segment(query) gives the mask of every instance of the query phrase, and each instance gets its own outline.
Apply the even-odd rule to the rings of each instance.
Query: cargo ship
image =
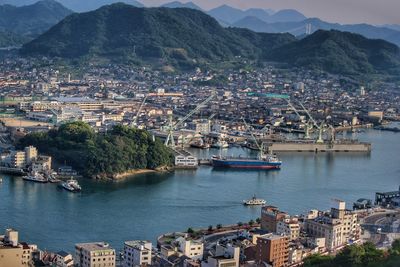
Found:
[[[256,158],[238,157],[226,157],[213,155],[211,159],[214,167],[236,168],[249,169],[280,169],[282,163],[276,155],[270,154],[262,155]]]

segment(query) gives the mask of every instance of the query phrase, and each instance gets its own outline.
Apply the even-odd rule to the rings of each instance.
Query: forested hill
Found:
[[[400,50],[398,46],[383,40],[375,39],[368,39],[358,34],[333,30],[328,31],[320,30],[301,40],[284,45],[270,52],[267,59],[280,62],[286,62],[292,65],[323,70],[333,73],[346,74],[386,73],[395,75],[400,73]]]
[[[89,60],[103,62],[104,60],[132,64],[146,64],[163,66],[170,65],[180,69],[191,69],[202,64],[226,62],[236,60],[255,62],[271,61],[288,63],[299,67],[314,68],[338,74],[350,74],[354,75],[376,73],[397,75],[400,69],[399,50],[397,46],[382,40],[372,40],[359,35],[346,32],[321,30],[300,40],[289,34],[281,34],[257,33],[246,29],[224,28],[213,18],[198,10],[183,8],[141,8],[119,3],[100,8],[92,12],[70,15],[45,33],[22,47],[21,54],[29,56],[42,56]]]
[[[96,134],[88,124],[81,122],[72,122],[60,126],[58,129],[51,130],[47,133],[33,133],[26,136],[20,140],[18,146],[22,148],[31,145],[36,146],[41,153],[50,155],[56,160],[61,163],[66,162],[87,177],[93,177],[97,175],[107,176],[111,176],[115,174],[137,169],[156,169],[162,167],[172,166],[174,158],[172,152],[158,140],[153,141],[152,137],[147,131],[121,126],[115,126],[113,130],[106,134]]]
[[[93,12],[71,15],[45,33],[37,39],[25,45],[21,52],[26,55],[43,55],[67,58],[86,57],[104,57],[109,59],[128,60],[160,61],[176,65],[195,64],[199,62],[205,62],[234,59],[236,57],[243,57],[251,59],[257,59],[267,50],[274,48],[269,44],[277,44],[282,45],[295,40],[291,34],[259,34],[253,33],[249,34],[252,39],[255,34],[261,39],[269,41],[264,43],[253,44],[248,35],[249,31],[229,29],[224,28],[214,19],[201,11],[184,8],[171,9],[167,8],[139,8],[120,3],[103,7]]]

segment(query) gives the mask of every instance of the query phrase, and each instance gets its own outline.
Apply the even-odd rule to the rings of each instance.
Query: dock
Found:
[[[22,169],[6,167],[0,166],[0,173],[15,175],[22,176],[26,174],[24,170]]]
[[[307,142],[302,140],[298,141],[291,141],[268,143],[267,146],[270,151],[277,152],[312,152],[316,153],[325,152],[348,152],[367,153],[371,152],[372,146],[370,143],[359,142],[355,141],[344,141],[332,143],[331,142],[323,143],[318,143],[314,141]]]

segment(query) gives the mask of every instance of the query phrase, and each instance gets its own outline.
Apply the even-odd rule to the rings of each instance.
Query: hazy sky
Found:
[[[227,4],[238,8],[245,9],[253,7],[269,8],[277,10],[281,9],[290,8],[296,9],[308,17],[318,17],[329,22],[350,23],[390,24],[400,24],[400,0],[193,0],[194,3],[207,10],[223,4]],[[173,0],[140,0],[146,5],[158,5],[162,3],[170,2]],[[188,0],[181,0],[181,2],[188,2]]]

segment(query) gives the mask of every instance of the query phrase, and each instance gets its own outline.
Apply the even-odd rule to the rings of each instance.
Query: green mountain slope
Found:
[[[260,34],[259,38],[268,39],[262,46],[254,45],[247,35],[255,35],[248,30],[226,29],[220,26],[217,21],[204,13],[196,10],[183,8],[172,9],[168,8],[138,8],[122,4],[106,6],[92,12],[80,14],[74,14],[68,17],[35,40],[25,45],[21,52],[28,55],[44,55],[68,58],[73,58],[87,56],[95,56],[116,59],[160,60],[169,63],[187,64],[202,61],[228,60],[240,56],[256,60],[264,51],[275,47],[275,39],[279,39],[279,45],[296,40],[293,36],[286,34]]]
[[[29,39],[25,37],[21,36],[11,32],[1,32],[0,30],[0,48],[9,47],[20,46],[28,41],[29,41]]]
[[[243,28],[224,28],[213,18],[198,10],[183,8],[138,8],[124,4],[113,4],[88,13],[72,14],[36,39],[24,45],[20,52],[24,55],[33,56],[40,55],[72,59],[82,59],[94,62],[114,61],[120,63],[149,64],[159,66],[171,66],[181,69],[192,68],[201,64],[214,63],[242,59],[258,61],[270,61],[285,62],[295,66],[316,68],[334,73],[349,74],[365,74],[372,73],[397,74],[400,66],[399,47],[383,40],[370,40],[360,35],[337,31],[318,31],[300,41],[290,34],[257,33]]]
[[[8,31],[27,36],[36,36],[46,31],[67,16],[72,13],[72,12],[57,2],[52,0],[44,0],[28,6],[17,7],[10,5],[4,5],[0,6],[0,31]]]
[[[332,30],[328,31],[319,30],[313,34],[301,40],[280,47],[275,49],[268,54],[267,59],[275,61],[286,62],[297,66],[315,68],[328,71],[332,73],[353,74],[378,73],[385,73],[394,74],[399,73],[400,65],[400,49],[395,45],[383,40],[378,40],[368,39],[360,35]]]

